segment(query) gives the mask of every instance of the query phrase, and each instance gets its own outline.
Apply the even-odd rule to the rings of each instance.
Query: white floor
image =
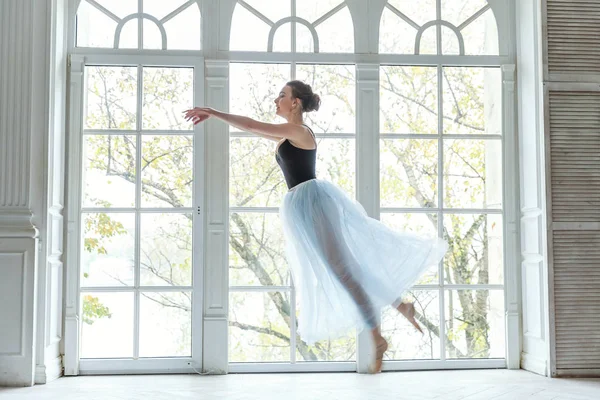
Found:
[[[40,385],[29,388],[0,388],[0,400],[26,399],[39,400],[55,399],[66,400],[158,400],[198,399],[207,400],[217,399],[240,400],[252,399],[271,400],[322,400],[421,399],[516,400],[520,399],[551,400],[600,400],[600,379],[549,379],[523,371],[493,370],[472,371],[436,371],[385,373],[374,376],[351,373],[329,374],[267,374],[212,376],[184,375],[75,377],[63,378],[45,385]]]

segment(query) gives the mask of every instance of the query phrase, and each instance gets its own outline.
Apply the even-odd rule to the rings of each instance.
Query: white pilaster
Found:
[[[357,152],[356,156],[357,162],[357,199],[363,206],[370,217],[379,218],[379,101],[379,64],[357,64],[356,68],[357,82],[356,90],[357,106],[356,116],[357,120],[356,145]],[[370,332],[364,331],[358,336],[357,370],[361,373],[367,373],[372,354],[375,350],[371,338]]]
[[[228,200],[229,165],[229,127],[215,119],[209,119],[206,124],[205,180],[206,190],[205,218],[207,229],[205,237],[206,249],[205,257],[204,326],[204,347],[203,352],[204,358],[203,371],[220,375],[228,372],[228,366],[228,244],[229,207]],[[228,89],[229,61],[206,60],[206,105],[221,110],[228,110]]]

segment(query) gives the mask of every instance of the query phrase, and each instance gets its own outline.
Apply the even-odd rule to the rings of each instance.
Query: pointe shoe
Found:
[[[388,344],[386,340],[382,338],[383,342],[380,342],[376,347],[376,355],[373,363],[369,367],[369,374],[376,374],[381,372],[382,368],[383,356],[385,352],[386,352],[388,348]]]
[[[415,328],[417,330],[422,334],[424,334],[423,330],[422,329],[414,317],[415,313],[414,303],[401,303],[397,308],[397,309]]]

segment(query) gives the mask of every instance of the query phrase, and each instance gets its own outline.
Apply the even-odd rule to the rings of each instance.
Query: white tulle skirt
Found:
[[[378,324],[382,307],[397,303],[404,293],[414,285],[428,268],[439,263],[449,247],[446,242],[438,238],[428,238],[393,231],[377,220],[368,217],[363,207],[332,183],[317,179],[313,179],[296,186],[286,194],[280,211],[286,242],[286,253],[299,299],[298,332],[303,340],[310,344],[321,340],[339,338],[354,329],[372,328]]]

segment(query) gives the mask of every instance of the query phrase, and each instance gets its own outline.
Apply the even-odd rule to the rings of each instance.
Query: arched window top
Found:
[[[499,55],[498,28],[492,7],[487,0],[442,0],[438,6],[436,0],[424,0],[416,2],[411,0],[388,0],[381,18],[379,48],[379,53],[414,54],[436,54],[473,55]]]
[[[345,2],[341,0],[298,0],[294,2],[290,0],[238,0],[232,18],[230,41],[230,50],[239,51],[298,52],[354,53],[354,30],[352,18]]]
[[[201,21],[199,0],[95,0],[81,0],[77,15],[77,47],[125,48],[144,49],[160,49],[199,50],[201,46],[200,33],[200,25]]]

